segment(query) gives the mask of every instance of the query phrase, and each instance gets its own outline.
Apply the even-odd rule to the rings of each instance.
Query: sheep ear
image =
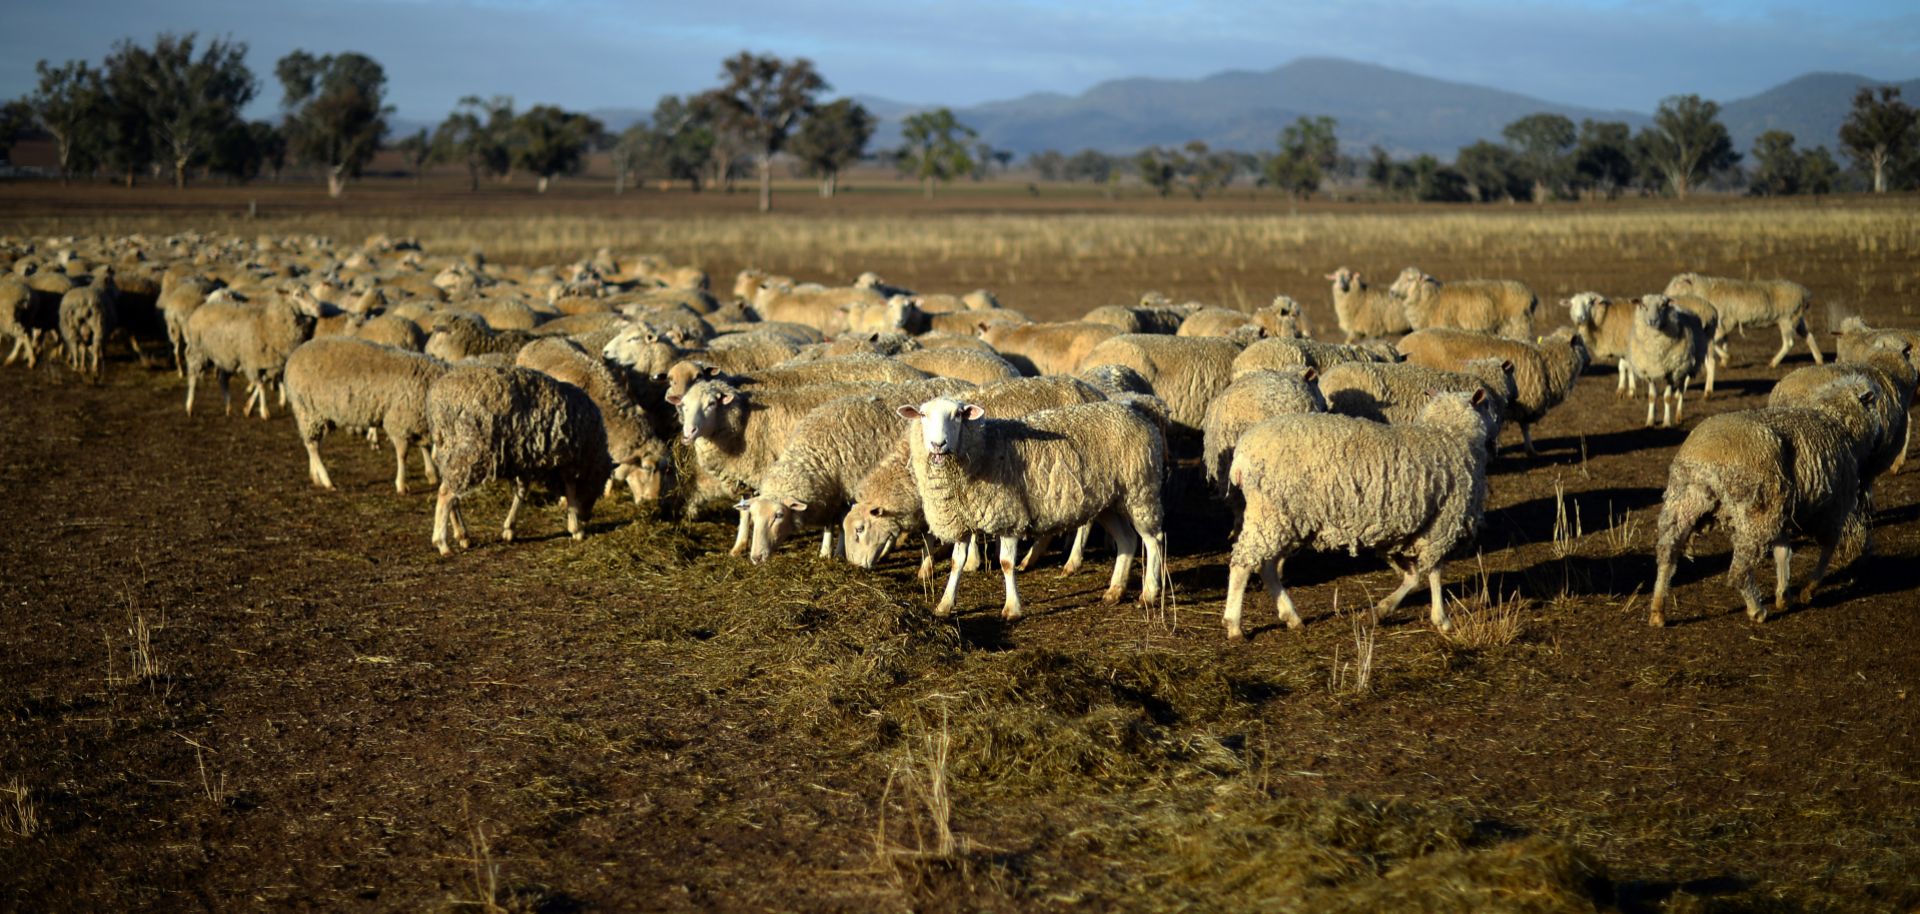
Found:
[[[1859,402],[1864,406],[1872,406],[1878,397],[1872,389],[1865,389],[1860,392],[1859,397]]]
[[[896,413],[903,418],[910,420],[918,420],[924,416],[917,407],[912,405],[904,405],[897,408]]]
[[[680,405],[682,401],[682,395],[676,394],[667,394],[664,399],[669,405],[676,406]]]
[[[975,421],[985,417],[986,413],[984,408],[975,404],[965,404],[960,413],[966,421]]]
[[[881,517],[885,516],[885,510],[879,506],[870,506],[867,512],[870,517]]]
[[[1327,280],[1339,280],[1339,273],[1333,273],[1331,274],[1326,274],[1323,278]]]
[[[983,335],[988,331],[989,327],[987,322],[982,321],[976,324],[976,335]]]
[[[1515,369],[1514,363],[1509,359],[1503,359],[1500,366],[1502,372],[1509,375],[1513,373]]]
[[[1308,366],[1302,376],[1302,381],[1311,383],[1318,380],[1320,376],[1319,372],[1316,367]]]
[[[737,400],[737,394],[729,392],[721,396],[719,402],[723,405],[731,405]]]
[[[785,507],[795,512],[805,512],[809,506],[806,502],[790,498],[783,501]]]
[[[1470,398],[1470,402],[1476,406],[1480,405],[1486,400],[1486,390],[1483,388],[1478,388],[1473,391]]]

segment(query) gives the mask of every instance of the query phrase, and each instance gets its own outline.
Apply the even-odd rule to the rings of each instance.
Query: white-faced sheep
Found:
[[[1100,522],[1117,544],[1115,570],[1102,601],[1117,603],[1124,592],[1134,552],[1144,543],[1146,554],[1141,602],[1150,604],[1158,599],[1164,562],[1161,489],[1166,467],[1165,439],[1149,410],[1132,402],[1106,401],[1043,411],[1018,419],[990,419],[981,406],[938,397],[916,406],[900,406],[900,415],[912,420],[910,466],[932,534],[957,543],[973,532],[1000,538],[1000,561],[1006,589],[1002,618],[1017,619],[1023,611],[1015,580],[1019,537],[1068,531],[1090,522]],[[965,546],[955,545],[954,566],[935,615],[953,612]]]
[[[285,385],[298,434],[308,453],[310,479],[316,487],[334,488],[318,447],[329,430],[337,428],[353,431],[378,429],[384,431],[393,446],[396,464],[394,487],[399,494],[407,494],[406,458],[409,447],[418,446],[424,474],[430,484],[438,479],[428,448],[427,393],[431,383],[447,370],[447,364],[425,355],[352,338],[335,337],[310,341],[296,348],[286,361]]]
[[[255,305],[239,301],[225,290],[218,290],[189,316],[186,327],[187,388],[185,410],[191,416],[200,375],[211,367],[227,413],[231,408],[229,381],[235,373],[248,379],[252,397],[243,413],[251,410],[253,400],[257,398],[262,418],[269,418],[267,387],[281,376],[290,353],[310,337],[315,319],[282,299]]]
[[[1584,341],[1570,328],[1562,328],[1534,343],[1482,333],[1440,328],[1417,331],[1401,339],[1396,345],[1410,363],[1460,372],[1472,360],[1491,358],[1512,363],[1516,396],[1509,405],[1508,418],[1520,425],[1527,454],[1537,456],[1530,428],[1567,397],[1589,361]]]
[[[987,322],[978,335],[1025,374],[1036,375],[1071,374],[1078,370],[1086,355],[1106,339],[1119,334],[1119,330],[1112,326],[1081,322],[1022,324]]]
[[[1519,339],[1531,338],[1533,315],[1539,301],[1532,291],[1522,283],[1509,280],[1470,280],[1444,283],[1412,266],[1401,273],[1388,291],[1402,303],[1408,325],[1415,331],[1430,328],[1450,328],[1484,332]]]
[[[626,484],[635,503],[659,500],[672,469],[670,444],[654,433],[656,423],[633,397],[625,384],[618,380],[601,357],[564,338],[542,338],[522,348],[516,356],[516,365],[537,370],[559,381],[582,388],[600,409],[612,467],[612,481]]]
[[[1648,404],[1645,426],[1652,427],[1655,408],[1655,388],[1661,386],[1662,426],[1670,427],[1683,417],[1685,386],[1692,377],[1703,370],[1703,363],[1711,363],[1711,335],[1695,315],[1676,307],[1665,295],[1649,295],[1635,303],[1626,361],[1633,374],[1647,383]]]
[[[1303,624],[1280,577],[1284,561],[1300,549],[1375,551],[1404,575],[1401,585],[1373,607],[1375,617],[1394,608],[1424,580],[1431,592],[1431,623],[1443,632],[1452,626],[1444,610],[1441,571],[1447,556],[1474,540],[1481,524],[1487,490],[1486,475],[1492,419],[1482,408],[1484,393],[1435,393],[1412,425],[1386,425],[1347,416],[1316,414],[1280,416],[1257,425],[1241,437],[1228,475],[1246,499],[1245,522],[1231,554],[1224,622],[1228,639],[1242,638],[1241,611],[1249,576],[1257,569],[1282,621],[1293,629]]]
[[[1359,272],[1342,267],[1324,277],[1332,282],[1333,305],[1338,325],[1344,334],[1343,342],[1350,344],[1359,339],[1403,334],[1411,330],[1401,303],[1386,290],[1369,287]]]
[[[1318,382],[1321,374],[1314,368],[1305,367],[1278,371],[1250,372],[1237,377],[1208,405],[1203,422],[1202,466],[1217,495],[1224,497],[1228,494],[1227,475],[1238,439],[1252,426],[1279,415],[1327,411],[1328,403]]]
[[[1817,341],[1807,328],[1806,319],[1811,303],[1809,291],[1803,286],[1786,280],[1745,280],[1707,276],[1697,273],[1681,273],[1671,279],[1664,291],[1667,296],[1697,296],[1712,304],[1719,313],[1720,328],[1714,344],[1721,347],[1731,331],[1776,324],[1780,329],[1782,344],[1768,364],[1777,367],[1791,349],[1796,334],[1803,336],[1816,365],[1824,360]]]
[[[443,555],[450,554],[449,530],[462,548],[470,546],[458,500],[467,492],[492,479],[511,479],[515,491],[501,528],[503,540],[512,541],[514,520],[531,482],[540,482],[565,496],[567,530],[575,540],[582,539],[594,505],[612,471],[600,411],[584,391],[526,368],[467,364],[453,366],[429,388],[428,413],[434,454],[442,473],[431,540]]]
[[[1770,407],[1708,417],[1689,434],[1671,464],[1657,528],[1656,576],[1648,621],[1654,627],[1664,626],[1671,578],[1680,555],[1694,535],[1711,523],[1726,528],[1733,544],[1729,578],[1742,595],[1750,620],[1764,622],[1769,612],[1754,576],[1769,547],[1777,566],[1773,610],[1786,611],[1792,539],[1797,532],[1812,536],[1821,549],[1819,561],[1799,597],[1806,603],[1837,555],[1842,564],[1851,561],[1865,544],[1867,520],[1857,456],[1860,443],[1882,433],[1871,411],[1875,394],[1862,378],[1849,378],[1823,386],[1811,405],[1794,408]]]

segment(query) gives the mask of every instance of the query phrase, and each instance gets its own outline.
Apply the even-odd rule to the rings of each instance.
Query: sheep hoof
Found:
[[[933,614],[937,617],[945,617],[951,615],[954,610],[954,605],[949,602],[942,602],[934,607]]]
[[[512,542],[514,539],[514,532],[510,529],[503,529],[501,532],[501,538],[503,542]]]
[[[1238,627],[1228,627],[1226,634],[1228,642],[1243,642],[1245,638],[1243,631]]]
[[[1111,605],[1119,603],[1124,592],[1122,588],[1110,588],[1103,594],[1102,601],[1103,604]]]
[[[457,540],[458,545],[463,551],[471,548],[470,539],[464,536],[460,536]]]
[[[735,557],[739,557],[747,553],[747,546],[737,546],[729,550],[729,555]]]
[[[443,541],[441,542],[436,542],[435,545],[441,556],[450,556],[452,552],[451,546]]]
[[[1798,595],[1799,602],[1804,606],[1812,603],[1813,587],[1810,585],[1801,590]]]
[[[1019,619],[1023,614],[1021,607],[1017,605],[1004,606],[1001,613],[1003,620],[1010,621]]]
[[[1662,613],[1656,611],[1650,614],[1648,618],[1648,626],[1655,628],[1663,628],[1667,624]]]
[[[1302,619],[1296,616],[1284,620],[1286,625],[1289,630],[1299,630],[1304,627],[1304,623]]]
[[[1082,564],[1078,562],[1069,562],[1063,569],[1061,573],[1061,577],[1066,577],[1071,576],[1080,570]]]

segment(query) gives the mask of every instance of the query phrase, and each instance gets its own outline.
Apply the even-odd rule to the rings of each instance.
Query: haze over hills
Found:
[[[1399,156],[1429,153],[1449,160],[1459,148],[1481,139],[1498,140],[1502,126],[1528,114],[1551,111],[1571,118],[1624,121],[1636,129],[1648,123],[1652,112],[1589,109],[1480,86],[1432,78],[1376,65],[1331,58],[1302,58],[1264,72],[1228,71],[1194,80],[1137,78],[1103,82],[1080,94],[1041,93],[954,109],[959,120],[979,131],[981,140],[1022,155],[1050,148],[1070,152],[1089,147],[1117,155],[1152,145],[1177,146],[1198,138],[1213,147],[1258,151],[1274,149],[1281,128],[1303,114],[1335,116],[1342,147],[1357,154],[1376,144]],[[1808,74],[1752,97],[1722,102],[1723,118],[1738,150],[1747,151],[1758,133],[1777,128],[1792,131],[1802,147],[1837,145],[1836,133],[1848,111],[1856,87],[1877,82],[1852,74]],[[869,149],[878,150],[899,146],[901,119],[927,107],[864,95],[858,99],[882,120]],[[1920,79],[1899,84],[1906,99],[1920,102]]]

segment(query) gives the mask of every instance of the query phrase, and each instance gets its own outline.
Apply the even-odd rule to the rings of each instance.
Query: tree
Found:
[[[430,161],[464,164],[469,173],[471,191],[478,191],[480,175],[505,176],[512,166],[511,146],[514,102],[510,96],[495,96],[487,100],[474,96],[465,96],[459,100],[457,107],[435,130],[431,139]]]
[[[1577,136],[1575,127],[1571,120],[1563,116],[1549,113],[1537,113],[1512,122],[1503,129],[1502,134],[1512,148],[1526,176],[1532,183],[1532,200],[1541,204],[1558,188],[1565,185],[1570,171],[1568,154],[1575,144]]]
[[[1838,189],[1841,176],[1841,169],[1829,150],[1822,146],[1803,152],[1801,159],[1801,176],[1802,186],[1805,191],[1816,195],[1831,193]]]
[[[1473,198],[1469,192],[1467,179],[1458,171],[1443,165],[1433,156],[1423,154],[1415,159],[1408,168],[1414,183],[1414,196],[1422,202],[1468,202]]]
[[[932,200],[935,181],[944,182],[971,171],[973,163],[969,155],[967,143],[977,135],[973,129],[957,121],[950,109],[943,107],[937,109],[908,116],[903,123],[904,144],[897,153],[902,166],[908,173],[921,180],[925,197]]]
[[[1096,184],[1107,182],[1113,171],[1113,159],[1095,149],[1083,149],[1067,160],[1062,167],[1062,175],[1068,182],[1083,179]]]
[[[329,196],[339,197],[347,178],[356,176],[377,150],[387,128],[386,118],[393,110],[384,104],[386,78],[382,66],[372,58],[353,52],[317,57],[298,49],[279,60],[275,72],[284,89],[283,107],[288,110],[286,128],[291,145],[304,160],[321,164],[327,168]]]
[[[285,143],[278,130],[273,124],[264,121],[252,122],[237,121],[217,138],[209,152],[207,164],[210,171],[228,175],[242,184],[253,180],[269,165],[273,165],[277,174],[279,166],[284,163]]]
[[[1267,161],[1266,176],[1268,181],[1292,195],[1304,198],[1317,190],[1328,172],[1337,166],[1339,157],[1335,119],[1327,116],[1309,117],[1302,116],[1283,130],[1279,140],[1280,153]]]
[[[665,180],[687,180],[695,193],[701,191],[704,171],[716,159],[717,135],[708,106],[683,100],[677,96],[666,95],[656,104],[642,157],[642,167]]]
[[[1851,112],[1838,133],[1842,148],[1859,168],[1872,171],[1874,193],[1885,193],[1888,185],[1887,172],[1890,164],[1902,162],[1914,150],[1920,129],[1916,124],[1916,110],[1901,100],[1899,87],[1884,86],[1879,89],[1877,101],[1874,89],[1863,87],[1856,94]]]
[[[860,159],[878,123],[865,107],[850,99],[840,99],[816,109],[802,124],[791,145],[791,153],[798,158],[808,174],[821,178],[820,196],[830,198],[836,193],[838,176],[845,166]]]
[[[91,157],[97,135],[97,122],[103,103],[99,74],[83,61],[70,61],[58,67],[50,66],[44,59],[35,64],[39,80],[36,90],[25,99],[39,126],[53,137],[63,185],[68,183],[76,165]]]
[[[1641,132],[1642,145],[1650,165],[1664,176],[1676,197],[1685,198],[1692,187],[1713,173],[1730,167],[1739,161],[1726,128],[1718,121],[1719,105],[1695,95],[1684,95],[1665,98],[1654,116],[1653,124]]]
[[[1595,193],[1612,200],[1622,188],[1631,185],[1635,177],[1631,129],[1625,122],[1599,122],[1589,119],[1581,121],[1573,157],[1573,169],[1576,185],[1584,192]]]
[[[1184,156],[1177,151],[1164,148],[1156,145],[1142,150],[1135,156],[1134,165],[1143,183],[1154,189],[1163,197],[1167,196],[1187,164]]]
[[[1049,149],[1029,155],[1028,164],[1035,172],[1040,181],[1061,181],[1066,158],[1059,150]]]
[[[598,121],[586,115],[566,111],[556,106],[540,105],[529,109],[515,121],[514,163],[537,175],[537,192],[545,193],[553,177],[564,174],[575,174],[581,169],[589,143],[604,130]]]
[[[1795,138],[1791,133],[1780,130],[1770,130],[1757,136],[1752,153],[1755,168],[1750,181],[1750,192],[1759,195],[1791,195],[1800,192],[1803,182],[1803,162],[1800,153],[1794,149]]]
[[[0,162],[11,162],[10,153],[12,146],[19,135],[33,124],[33,111],[24,100],[13,100],[0,105]]]
[[[647,124],[635,123],[622,133],[616,140],[610,150],[610,161],[615,177],[614,192],[616,196],[623,194],[631,177],[637,173],[644,162],[650,134]]]
[[[1228,150],[1212,151],[1202,140],[1189,141],[1185,148],[1185,166],[1182,170],[1181,179],[1196,200],[1202,199],[1206,194],[1228,187],[1241,169],[1242,163],[1240,155]]]
[[[138,66],[130,55],[116,54],[108,57],[101,75],[101,107],[97,129],[101,158],[110,170],[122,176],[126,187],[132,188],[139,173],[148,169],[155,159],[155,134],[149,112],[148,97],[151,93]]]
[[[415,182],[419,183],[425,166],[432,157],[433,147],[427,128],[422,127],[417,132],[402,139],[394,145],[394,149],[400,153],[403,162],[413,173]]]
[[[723,126],[737,133],[755,154],[760,175],[760,212],[768,212],[772,209],[771,181],[773,157],[781,151],[793,129],[816,108],[814,97],[831,87],[815,70],[811,60],[797,57],[791,64],[771,55],[757,56],[745,51],[724,62],[721,77],[725,85],[707,94]]]
[[[1481,202],[1491,202],[1503,199],[1517,201],[1527,196],[1537,186],[1528,178],[1528,170],[1520,158],[1510,148],[1483,140],[1459,150],[1453,169],[1470,185]]]
[[[189,168],[207,155],[214,143],[243,125],[239,112],[257,93],[255,77],[244,63],[247,45],[220,39],[212,39],[196,59],[195,54],[196,33],[177,35],[162,33],[149,50],[124,39],[118,42],[105,64],[117,103],[143,109],[155,150],[172,169],[176,187],[185,188]]]

